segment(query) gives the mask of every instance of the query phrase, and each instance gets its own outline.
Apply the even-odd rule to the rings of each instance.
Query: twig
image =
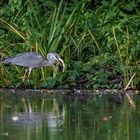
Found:
[[[134,102],[129,95],[130,94],[127,94],[126,92],[125,93],[127,97],[129,102],[132,107],[135,108],[135,106]],[[126,91],[127,90],[131,82],[136,74],[137,73],[134,73],[128,83],[124,89],[125,92]]]
[[[124,89],[125,90],[127,90],[131,82],[136,74],[137,73],[134,73],[128,83]]]

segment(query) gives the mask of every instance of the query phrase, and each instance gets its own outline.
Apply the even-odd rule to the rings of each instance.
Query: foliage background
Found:
[[[139,65],[140,53],[140,30],[140,0],[123,1],[115,0],[101,0],[97,1],[93,0],[83,0],[79,1],[75,0],[34,0],[0,0],[0,58],[2,59],[6,57],[13,56],[19,53],[27,51],[33,51],[40,52],[44,57],[49,52],[55,51],[59,53],[66,63],[66,71],[63,73],[60,72],[58,67],[37,69],[32,72],[29,83],[22,83],[21,77],[23,76],[24,72],[23,68],[12,66],[5,66],[0,63],[0,87],[7,87],[11,88],[16,87],[48,88],[89,88],[93,89],[104,88],[125,88],[134,73],[136,75],[131,82],[129,88],[139,88],[140,69]]]

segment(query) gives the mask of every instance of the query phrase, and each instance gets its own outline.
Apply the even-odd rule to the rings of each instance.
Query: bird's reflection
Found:
[[[19,126],[20,126],[21,129],[24,128],[28,127],[33,128],[40,128],[45,126],[46,127],[51,130],[53,130],[58,129],[58,128],[63,126],[64,122],[64,111],[63,107],[58,107],[60,106],[57,101],[58,100],[54,99],[52,101],[52,105],[51,110],[47,111],[46,109],[39,112],[36,112],[34,111],[35,109],[31,107],[33,106],[31,100],[30,102],[30,98],[21,98],[21,99],[23,106],[24,110],[23,112],[19,112],[9,115],[8,114],[6,118],[8,125]],[[41,107],[42,109],[44,104],[45,106],[45,102],[48,102],[43,99],[42,100],[42,104],[43,104]],[[61,129],[62,131],[62,128]]]

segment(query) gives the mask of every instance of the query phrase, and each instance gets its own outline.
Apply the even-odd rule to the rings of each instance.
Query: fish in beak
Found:
[[[57,58],[57,60],[62,66],[63,67],[62,72],[66,71],[65,70],[65,66],[64,62],[61,58]]]
[[[66,71],[65,70],[65,65],[63,60],[59,57],[55,57],[55,59],[60,65],[61,63],[62,69],[63,67],[62,72]]]

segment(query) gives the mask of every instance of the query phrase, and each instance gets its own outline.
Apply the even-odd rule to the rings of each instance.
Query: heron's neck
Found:
[[[42,62],[44,67],[47,66],[51,66],[56,63],[54,62],[56,61],[50,61],[46,59],[44,59],[43,62]]]

